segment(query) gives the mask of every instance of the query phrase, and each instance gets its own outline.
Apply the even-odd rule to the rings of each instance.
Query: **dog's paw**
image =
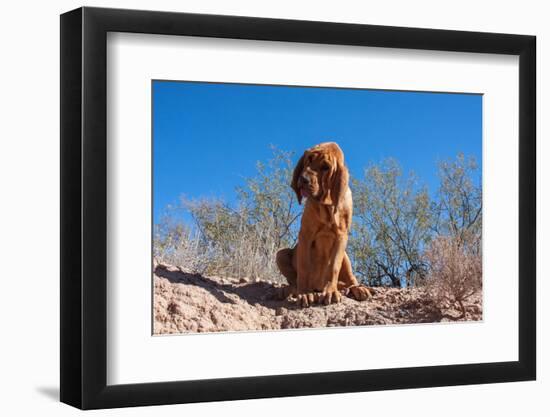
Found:
[[[345,289],[345,295],[358,301],[364,301],[372,297],[373,293],[372,289],[370,289],[367,287],[363,285],[356,285]]]
[[[297,302],[299,306],[303,307],[307,307],[311,306],[316,302],[318,297],[313,292],[310,292],[306,293],[298,294],[297,298]]]
[[[285,300],[286,300],[292,296],[296,296],[296,291],[295,287],[288,285],[285,286],[276,288],[275,288],[272,294],[272,299],[280,301]]]
[[[318,297],[319,297],[318,302],[321,304],[325,304],[325,305],[338,303],[341,301],[342,297],[341,293],[335,289],[329,288],[320,293]]]

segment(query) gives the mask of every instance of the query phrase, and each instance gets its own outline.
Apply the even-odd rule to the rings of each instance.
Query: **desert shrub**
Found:
[[[184,266],[187,271],[200,274],[205,273],[207,269],[207,264],[203,261],[207,253],[211,252],[201,241],[199,233],[192,230],[184,224],[176,221],[173,217],[167,216],[163,216],[160,222],[155,225],[153,250],[153,254],[157,261],[173,265]]]
[[[295,245],[300,211],[293,192],[289,185],[292,172],[291,154],[273,148],[273,158],[265,163],[257,163],[257,176],[245,180],[245,185],[236,189],[237,203],[233,206],[219,200],[202,198],[193,200],[181,197],[179,205],[171,208],[169,215],[165,216],[157,226],[154,249],[159,260],[183,267],[194,272],[251,280],[286,281],[279,272],[274,261],[276,253],[280,248]],[[184,226],[174,219],[182,217],[183,212],[192,218],[191,227]]]
[[[386,285],[397,287],[424,286],[428,270],[428,262],[425,253],[431,241],[439,236],[451,236],[470,251],[481,256],[482,206],[481,184],[478,167],[474,158],[468,158],[459,153],[456,158],[440,161],[437,168],[439,186],[432,196],[412,171],[405,176],[399,163],[391,158],[365,168],[363,176],[352,179],[352,187],[354,203],[354,215],[348,250],[356,274],[364,283],[375,286]]]
[[[474,158],[467,158],[461,153],[453,160],[440,161],[438,165],[438,175],[440,183],[436,198],[432,203],[433,219],[433,227],[434,234],[442,236],[451,236],[470,251],[481,252],[482,224],[482,191],[480,178],[475,179],[479,174],[478,165]]]
[[[294,192],[290,186],[293,170],[292,153],[282,151],[271,145],[272,158],[265,162],[257,161],[256,166],[256,176],[245,179],[245,186],[236,188],[238,201],[246,211],[247,223],[252,224],[257,228],[264,229],[261,233],[265,238],[269,237],[268,245],[274,245],[279,248],[292,246],[296,242],[301,211],[297,202]]]
[[[428,278],[426,287],[438,304],[442,305],[446,302],[459,307],[464,317],[465,313],[464,302],[473,295],[480,291],[482,286],[482,259],[480,253],[469,250],[458,237],[439,236],[431,242],[426,252],[426,257],[429,264]]]
[[[201,237],[201,246],[207,247],[210,251],[205,251],[202,257],[206,267],[206,273],[251,280],[263,280],[278,281],[282,279],[273,261],[276,253],[279,248],[279,242],[275,222],[268,217],[259,222],[254,220],[247,209],[243,207],[233,209],[220,203],[215,203],[204,200],[188,201],[183,203],[192,215]]]
[[[245,208],[233,209],[217,201],[201,199],[202,200],[183,200],[182,204],[194,219],[194,229],[178,222],[176,215],[165,215],[155,227],[154,255],[158,261],[182,267],[189,272],[235,278],[243,278],[251,281],[262,280],[278,282],[283,280],[273,260],[279,247],[275,238],[274,225],[267,219],[260,223],[252,222]]]
[[[405,176],[396,160],[388,159],[377,165],[372,165],[365,170],[363,178],[353,179],[352,185],[354,204],[354,217],[348,249],[354,264],[356,273],[367,285],[388,285],[396,287],[416,285],[424,276],[425,263],[422,257],[422,249],[430,238],[430,227],[432,219],[430,208],[430,199],[426,186],[421,186],[413,173]]]

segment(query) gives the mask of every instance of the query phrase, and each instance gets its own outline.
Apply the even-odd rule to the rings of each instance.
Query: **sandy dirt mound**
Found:
[[[241,331],[342,326],[423,323],[462,320],[482,320],[481,296],[473,298],[466,306],[466,316],[461,319],[459,311],[453,308],[441,309],[420,289],[377,288],[371,299],[361,302],[345,297],[341,303],[327,306],[316,306],[308,308],[301,308],[291,301],[281,301],[274,299],[280,285],[267,282],[250,282],[225,278],[209,277],[188,273],[182,268],[160,264],[155,266],[154,275],[154,334],[163,334],[195,332]]]

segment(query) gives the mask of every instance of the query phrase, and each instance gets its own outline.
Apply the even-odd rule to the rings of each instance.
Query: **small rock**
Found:
[[[284,315],[287,311],[287,309],[283,307],[277,307],[275,311],[275,315],[278,316]]]
[[[181,310],[179,305],[173,302],[170,302],[167,307],[167,309],[169,313],[174,315],[181,314]]]

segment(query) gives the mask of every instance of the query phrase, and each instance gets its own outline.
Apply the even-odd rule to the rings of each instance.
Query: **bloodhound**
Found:
[[[359,284],[352,271],[350,260],[345,250],[352,221],[352,194],[348,185],[349,174],[344,162],[343,152],[336,143],[330,142],[317,145],[305,151],[294,170],[291,186],[295,192],[299,203],[306,199],[296,247],[279,250],[276,256],[276,262],[280,271],[286,278],[290,285],[283,290],[283,297],[295,296],[301,306],[306,307],[316,302],[327,304],[340,302],[343,293],[361,301],[366,300],[371,295],[368,288]]]

